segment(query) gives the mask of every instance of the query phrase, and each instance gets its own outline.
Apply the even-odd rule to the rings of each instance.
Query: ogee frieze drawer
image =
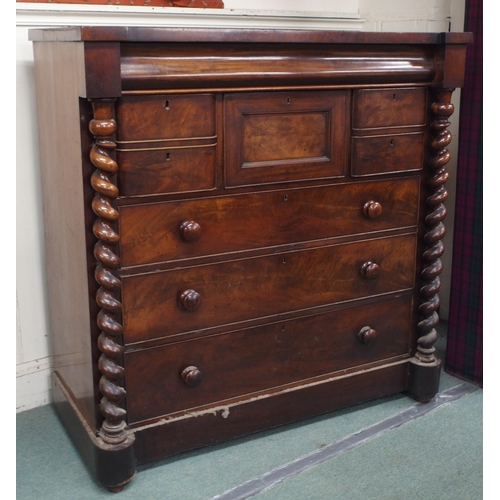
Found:
[[[348,92],[344,91],[292,92],[229,94],[225,96],[225,164],[226,186],[256,185],[277,182],[295,181],[309,179],[342,177],[345,171]]]
[[[416,226],[419,195],[419,179],[412,178],[393,181],[362,182],[317,188],[294,189],[197,200],[153,203],[120,207],[121,266],[130,266],[241,251],[257,248],[264,248],[354,234],[370,233],[383,230]]]
[[[386,90],[378,89],[368,89],[358,90],[354,92],[353,101],[353,129],[366,129],[384,127],[396,127],[421,126],[425,124],[426,110],[426,98],[427,92],[425,88],[395,88]]]
[[[358,137],[352,137],[351,175],[357,177],[406,171],[417,171],[423,169],[424,137],[424,133],[410,133],[406,134],[398,134],[378,136]]]
[[[155,194],[165,194],[183,192],[193,192],[211,190],[215,188],[215,143],[209,144],[196,144],[189,146],[161,146],[148,148],[121,147],[116,150],[117,161],[119,165],[119,173],[117,177],[119,191],[121,197]]]
[[[225,262],[124,277],[122,281],[122,290],[124,341],[130,343],[259,318],[366,297],[408,289],[414,286],[416,234],[410,234],[394,237],[363,241]]]
[[[127,408],[130,423],[136,422],[254,392],[283,385],[376,361],[406,354],[409,350],[409,331],[411,320],[411,297],[407,296],[358,308],[349,308],[334,312],[274,323],[263,326],[147,349],[129,352],[124,356],[127,373]]]
[[[216,136],[215,119],[215,95],[204,94],[202,95],[151,95],[127,96],[119,99],[116,106],[117,142],[162,140],[169,139],[187,139],[212,137]]]

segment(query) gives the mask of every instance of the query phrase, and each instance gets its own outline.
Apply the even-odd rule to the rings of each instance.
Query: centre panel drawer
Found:
[[[124,206],[120,208],[120,226],[122,267],[232,252],[328,238],[352,234],[359,234],[396,228],[416,226],[419,194],[419,180],[414,178],[398,181],[379,181],[371,183],[358,183],[317,188],[296,189],[198,200],[155,203],[142,205]]]
[[[311,179],[341,177],[345,175],[346,160],[349,92],[345,91],[294,92],[230,94],[225,96],[225,182],[227,187],[236,186],[255,185]]]
[[[414,286],[416,238],[415,234],[405,235],[264,256],[146,274],[122,277],[122,291],[124,338],[126,344],[224,325],[366,297],[408,289]]]
[[[127,376],[127,410],[130,423],[136,422],[222,400],[296,382],[340,370],[408,353],[411,327],[411,297],[407,296],[358,308],[349,308],[331,313],[321,314],[213,336],[170,344],[165,346],[129,352],[124,356]],[[367,328],[371,334],[366,337]]]

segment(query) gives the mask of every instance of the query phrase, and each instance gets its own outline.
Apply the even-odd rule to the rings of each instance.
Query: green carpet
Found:
[[[396,395],[283,427],[201,450],[186,453],[139,468],[138,474],[121,493],[113,494],[94,483],[50,405],[17,414],[17,475],[17,500],[89,500],[114,497],[120,500],[207,500],[230,489],[414,406],[416,401],[405,395]],[[413,500],[478,500],[483,498],[482,477],[482,390],[478,389],[334,458],[313,467],[251,498],[258,500]],[[442,372],[440,392],[464,382]]]
[[[482,498],[482,390],[477,391],[408,423],[325,463],[321,464],[253,497],[257,500],[372,499],[437,499],[472,500]],[[122,500],[136,499],[159,500],[206,500],[242,483],[413,406],[415,402],[407,396],[399,395],[334,413],[202,450],[187,453],[140,468],[136,478],[117,496]],[[93,482],[51,407],[45,406],[21,413],[17,417],[17,499],[57,500],[62,499],[96,499],[114,496]],[[444,373],[440,390],[462,383]]]

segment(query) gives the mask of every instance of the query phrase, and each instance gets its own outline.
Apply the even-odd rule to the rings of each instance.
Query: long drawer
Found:
[[[370,183],[356,183],[317,188],[297,189],[215,198],[125,206],[120,207],[120,226],[122,267],[234,252],[355,234],[359,234],[404,227],[416,226],[419,188],[419,179],[411,178],[398,181],[382,181]]]
[[[415,233],[401,236],[355,242],[218,263],[123,277],[122,284],[124,342],[130,343],[259,318],[393,292],[410,288],[414,285],[416,238]]]
[[[127,375],[127,410],[130,423],[136,422],[222,400],[292,383],[313,377],[408,353],[411,318],[411,297],[402,297],[358,308],[349,308],[330,313],[311,316],[223,334],[130,352],[124,356]]]

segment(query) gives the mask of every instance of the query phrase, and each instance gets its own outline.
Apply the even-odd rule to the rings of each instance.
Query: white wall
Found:
[[[43,231],[40,188],[32,50],[28,37],[28,29],[32,27],[85,24],[229,27],[267,27],[380,31],[448,31],[451,21],[452,31],[462,31],[465,0],[321,0],[253,0],[251,10],[245,10],[248,0],[225,0],[225,9],[195,9],[127,7],[112,5],[101,6],[27,3],[16,3],[16,183],[16,243],[17,247],[16,266],[16,333],[17,347],[16,370],[16,411],[23,411],[50,402],[51,345],[45,282]]]

